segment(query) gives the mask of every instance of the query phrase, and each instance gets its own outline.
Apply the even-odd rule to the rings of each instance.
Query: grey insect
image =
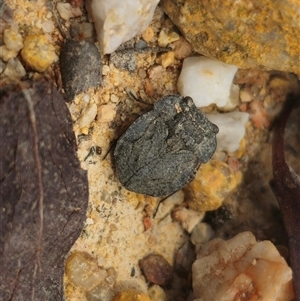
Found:
[[[154,105],[153,109],[137,118],[129,127],[126,131],[118,140],[114,152],[114,156],[117,175],[122,185],[131,191],[156,197],[169,195],[180,189],[194,179],[196,173],[201,163],[205,163],[211,158],[215,151],[217,143],[216,140],[216,135],[219,131],[217,126],[210,122],[204,114],[195,105],[192,98],[178,95],[167,95],[158,100]]]

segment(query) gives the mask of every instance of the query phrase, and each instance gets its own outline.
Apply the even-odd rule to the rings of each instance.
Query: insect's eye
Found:
[[[193,105],[194,103],[191,97],[188,96],[184,98],[183,101],[184,102],[189,106],[189,107]]]

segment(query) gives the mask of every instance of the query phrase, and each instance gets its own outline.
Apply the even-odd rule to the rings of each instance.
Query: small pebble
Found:
[[[83,111],[81,116],[79,118],[77,123],[78,123],[79,128],[83,128],[87,127],[88,128],[93,120],[94,120],[97,114],[97,105],[93,103],[94,104],[89,104]]]
[[[175,58],[181,60],[186,58],[192,55],[193,51],[193,49],[191,45],[184,37],[180,37],[180,39],[174,42],[173,45],[174,48],[173,49],[175,56]]]
[[[149,42],[153,39],[154,35],[154,31],[153,31],[152,27],[148,27],[143,33],[142,36],[145,41],[145,42]]]
[[[54,29],[54,24],[52,20],[48,20],[43,22],[41,27],[44,32],[47,33],[52,33]]]
[[[139,69],[138,72],[139,77],[143,79],[145,79],[147,75],[145,70],[143,69]]]
[[[47,20],[48,19],[51,19],[53,15],[51,11],[49,11],[46,15]]]
[[[86,218],[85,224],[88,225],[93,225],[94,224],[94,220],[91,218]]]
[[[118,275],[116,270],[114,268],[110,268],[108,269],[107,270],[107,275],[106,279],[105,279],[108,284],[113,285],[115,282]]]
[[[73,7],[70,3],[58,2],[56,6],[56,8],[61,18],[67,21],[71,18],[76,17],[78,17],[82,15],[80,8]]]
[[[206,223],[198,223],[194,228],[191,234],[191,241],[194,245],[206,243],[207,242],[213,237],[214,233],[214,232],[210,225]]]
[[[10,77],[21,78],[25,76],[26,75],[26,71],[20,61],[16,58],[11,58],[8,62],[5,69],[2,74],[1,77]]]
[[[182,190],[179,190],[164,200],[160,205],[156,213],[155,219],[159,220],[163,219],[166,215],[170,214],[170,213],[177,204],[177,206],[180,205],[184,200],[184,194]]]
[[[240,90],[240,96],[241,102],[248,102],[252,101],[252,98],[248,91],[244,90]]]
[[[86,293],[87,301],[111,301],[114,294],[111,288],[108,287],[104,285],[99,285],[91,291]]]
[[[171,266],[163,256],[156,254],[150,254],[139,261],[139,264],[141,268],[142,272],[145,277],[147,281],[161,286],[164,286],[168,284],[172,281],[173,275],[173,270]]]
[[[20,33],[14,28],[10,28],[5,30],[3,36],[3,40],[7,49],[17,52],[18,52],[22,49],[23,45],[23,39]]]
[[[69,278],[71,282],[72,282],[76,285],[83,287],[85,289],[90,290],[104,281],[107,275],[106,270],[99,268],[94,258],[92,258],[89,254],[82,252],[76,252],[69,257],[66,263],[66,274]]]
[[[24,60],[30,67],[39,72],[44,72],[52,63],[58,59],[57,55],[56,55],[54,46],[48,43],[46,36],[42,35],[30,35],[24,38],[24,46],[21,52],[22,57]]]
[[[3,46],[0,46],[0,57],[3,61],[7,62],[9,59],[14,58],[19,54],[15,51],[7,49],[5,45],[1,45]]]
[[[103,75],[107,75],[110,71],[110,67],[107,65],[103,65],[102,69],[102,73]]]
[[[250,116],[253,123],[255,127],[260,129],[267,128],[270,126],[270,120],[265,109],[260,101],[255,100],[250,103]]]
[[[162,73],[163,69],[164,68],[160,65],[153,65],[155,66],[151,66],[148,70],[148,74],[150,79],[156,79],[160,77]]]
[[[89,94],[84,94],[82,98],[84,102],[88,104],[90,100],[90,98]]]
[[[161,65],[165,68],[166,68],[174,63],[175,59],[174,52],[172,51],[165,53],[161,55]]]
[[[119,98],[114,94],[112,94],[110,98],[111,102],[116,103],[118,102]]]
[[[128,290],[122,292],[115,296],[112,301],[151,301],[151,299],[145,294],[132,289],[128,289]]]
[[[176,41],[179,40],[180,37],[179,36],[176,32],[172,32],[168,33],[164,30],[161,30],[159,34],[158,41],[159,46],[164,47],[166,47],[168,44]]]
[[[199,222],[203,220],[205,213],[203,212],[197,211],[183,207],[177,207],[172,213],[173,220],[174,219],[180,222],[181,222],[182,227],[189,233],[191,233],[194,228]]]
[[[164,291],[161,287],[157,285],[154,285],[150,287],[148,291],[148,294],[151,299],[151,300],[156,301],[166,301],[166,293]]]
[[[112,103],[108,103],[110,104],[107,104],[99,106],[98,111],[98,117],[97,119],[99,123],[105,123],[110,122],[115,118],[116,114],[116,105]]]
[[[202,165],[198,171],[194,180],[189,184],[185,187],[186,197],[190,208],[195,210],[202,211],[208,211],[215,210],[221,206],[224,201],[232,192],[236,190],[237,186],[237,182],[234,174],[232,170],[226,163],[219,161],[211,160],[207,163]]]
[[[135,48],[141,50],[146,48],[147,47],[147,43],[143,40],[142,39],[140,40],[135,44]]]

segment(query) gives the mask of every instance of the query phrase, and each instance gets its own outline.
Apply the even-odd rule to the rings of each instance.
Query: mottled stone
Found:
[[[7,49],[17,52],[22,49],[23,45],[23,40],[21,35],[17,30],[16,28],[10,28],[5,30],[3,36],[3,40],[5,44]]]
[[[66,274],[73,283],[74,285],[78,285],[88,290],[94,289],[93,288],[104,281],[107,274],[106,270],[102,269],[97,265],[96,260],[86,253],[82,252],[76,252],[69,257],[66,264]]]
[[[270,70],[290,71],[299,74],[300,72],[300,65],[299,61],[300,53],[299,43],[300,29],[299,14],[300,2],[295,0],[271,1],[247,0],[235,1],[211,1],[205,0],[201,1],[193,0],[164,0],[161,2],[164,10],[183,33],[185,37],[193,46],[197,52],[206,56],[214,57],[224,62],[238,66],[240,68],[264,68]]]
[[[43,72],[55,61],[59,58],[56,55],[54,46],[49,43],[45,35],[28,35],[24,40],[24,46],[21,52],[22,57],[27,64],[36,71]]]
[[[202,211],[209,211],[214,210],[220,207],[224,201],[237,187],[237,182],[234,174],[230,166],[223,162],[215,160],[211,160],[207,163],[202,165],[198,171],[194,180],[184,188],[189,206],[192,209]]]
[[[18,59],[19,58],[11,58],[8,62],[5,69],[2,74],[1,77],[10,77],[21,78],[25,76],[26,75],[26,71],[21,63]]]

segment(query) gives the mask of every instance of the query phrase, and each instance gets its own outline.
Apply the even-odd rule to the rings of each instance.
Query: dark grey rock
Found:
[[[69,39],[66,39],[62,47],[60,55],[60,64],[63,86],[67,100],[70,101],[77,95],[91,88],[99,86],[101,82],[101,69],[102,67],[100,54],[97,48],[93,43],[84,41],[77,41]]]

